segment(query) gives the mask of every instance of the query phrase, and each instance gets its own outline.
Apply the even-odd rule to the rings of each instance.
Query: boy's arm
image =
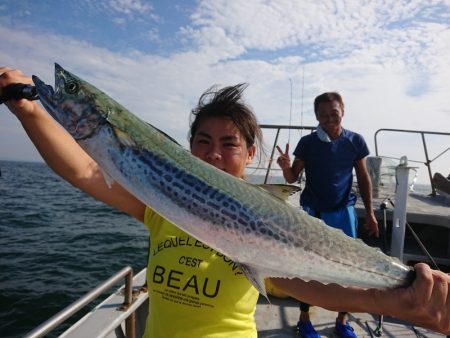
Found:
[[[117,183],[113,183],[110,189],[106,183],[101,169],[97,164],[78,144],[37,102],[24,99],[19,100],[11,100],[6,103],[8,107],[17,117],[31,140],[43,158],[52,170],[71,184],[97,199],[131,215],[139,220],[143,221],[145,206],[138,200]],[[0,66],[0,95],[4,87],[14,83],[32,83],[31,79],[19,71]]]
[[[416,278],[411,286],[407,288],[383,289],[363,289],[352,287],[345,287],[335,284],[324,285],[316,281],[305,282],[299,279],[286,279],[276,278],[270,279],[274,286],[280,289],[289,296],[307,303],[316,305],[332,311],[355,312],[362,312],[387,315],[446,334],[450,336],[450,276],[436,270],[431,270],[428,265],[420,263],[415,265]]]

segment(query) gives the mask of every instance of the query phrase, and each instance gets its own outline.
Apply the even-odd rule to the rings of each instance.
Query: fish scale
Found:
[[[270,277],[300,278],[344,285],[382,288],[410,285],[413,274],[413,268],[403,265],[400,261],[345,235],[342,231],[333,228],[258,186],[252,185],[228,174],[195,157],[158,130],[140,119],[98,89],[55,64],[55,91],[37,78],[33,77],[40,99],[46,109],[74,138],[110,177],[147,205],[189,234],[235,261],[250,280],[261,293],[265,294],[264,279]]]

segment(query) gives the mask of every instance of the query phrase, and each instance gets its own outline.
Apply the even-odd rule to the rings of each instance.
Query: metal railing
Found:
[[[400,158],[384,156],[379,153],[378,139],[377,139],[379,132],[394,132],[405,133],[420,134],[421,136],[425,158],[425,161],[423,161],[408,159],[408,161],[423,164],[427,167],[429,179],[432,190],[432,195],[436,195],[436,189],[433,180],[431,167],[431,163],[439,158],[446,153],[450,151],[450,146],[436,156],[432,159],[429,158],[429,153],[425,136],[428,135],[450,136],[450,133],[415,130],[393,129],[387,128],[377,129],[374,135],[375,155],[397,160],[401,159]],[[279,125],[260,124],[261,129],[269,129],[276,130],[274,141],[270,153],[270,155],[267,166],[266,165],[255,167],[249,166],[249,169],[261,169],[265,170],[265,174],[264,183],[267,183],[271,170],[280,170],[278,169],[272,169],[272,163],[275,155],[276,148],[281,130],[308,130],[312,133],[318,127],[314,126],[301,126]]]
[[[133,301],[132,287],[133,281],[133,269],[129,266],[127,266],[94,289],[85,295],[56,314],[23,337],[28,338],[35,338],[42,337],[46,334],[51,331],[80,310],[118,282],[125,277],[124,303],[119,310],[126,311]],[[126,328],[126,338],[135,338],[135,316],[134,311],[126,320],[125,324]]]
[[[408,159],[408,161],[412,162],[421,163],[427,167],[430,183],[432,190],[432,196],[436,195],[436,189],[433,180],[433,176],[431,168],[431,163],[437,159],[450,150],[450,146],[435,157],[430,160],[429,156],[428,149],[425,137],[427,135],[431,135],[450,136],[450,133],[440,132],[425,131],[415,130],[391,129],[386,128],[382,128],[377,130],[374,135],[375,152],[376,156],[383,156],[379,154],[377,137],[380,132],[396,132],[405,133],[420,134],[421,136],[425,158],[425,161],[412,160]],[[398,158],[390,157],[393,159],[400,159]],[[390,158],[385,156],[383,157]]]
[[[266,171],[264,182],[264,184],[266,184],[268,180],[268,178],[272,169],[272,164],[274,156],[275,156],[276,146],[278,143],[279,136],[281,130],[308,130],[312,132],[318,127],[308,126],[300,126],[280,125],[276,125],[260,124],[260,128],[263,129],[275,129],[276,133],[269,160],[267,168],[254,168],[250,167],[248,168],[255,169],[265,169]]]

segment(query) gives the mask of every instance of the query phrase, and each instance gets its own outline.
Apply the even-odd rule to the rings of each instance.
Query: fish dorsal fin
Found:
[[[179,146],[181,146],[176,140],[166,133],[150,124],[148,124],[162,134],[166,137],[171,141],[178,145]]]
[[[301,188],[297,186],[293,185],[283,184],[260,184],[258,186],[274,195],[275,196],[283,200],[287,201],[289,197],[298,192],[301,191]]]

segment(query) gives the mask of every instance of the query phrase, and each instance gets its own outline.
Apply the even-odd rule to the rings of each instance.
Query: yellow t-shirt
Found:
[[[257,337],[254,314],[258,297],[258,292],[251,284],[233,261],[180,230],[175,225],[161,217],[151,209],[146,208],[144,222],[150,231],[150,257],[147,270],[147,275],[149,298],[149,315],[147,319],[144,337],[149,338],[177,338],[185,337],[193,338],[212,337],[216,338],[233,337]]]

